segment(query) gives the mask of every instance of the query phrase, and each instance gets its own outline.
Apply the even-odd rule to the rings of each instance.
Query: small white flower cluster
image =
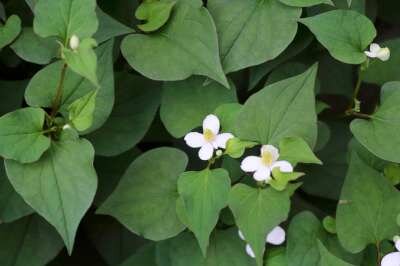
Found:
[[[278,161],[280,155],[278,149],[271,145],[263,145],[260,153],[260,157],[256,156],[249,156],[244,159],[241,164],[241,169],[246,172],[254,172],[253,177],[256,181],[268,183],[271,179],[271,173],[274,168],[279,168],[280,171],[285,173],[289,172],[293,172],[293,166],[287,161],[281,160],[283,161]]]
[[[400,264],[400,238],[399,236],[395,236],[393,240],[394,241],[397,252],[393,252],[388,254],[384,256],[381,262],[381,266],[399,266]]]
[[[383,48],[379,46],[381,45],[374,43],[373,42],[370,46],[370,49],[371,50],[363,52],[370,58],[377,58],[381,60],[381,61],[385,61],[389,60],[390,56],[390,52],[389,48],[385,47]]]
[[[184,139],[187,145],[193,148],[200,148],[199,153],[199,158],[202,160],[210,160],[214,154],[214,150],[217,150],[216,155],[221,157],[222,153],[219,148],[225,149],[227,141],[235,137],[230,133],[219,133],[220,129],[220,122],[217,116],[210,114],[203,120],[203,133],[191,132],[186,135]],[[244,159],[241,164],[241,169],[246,172],[254,172],[253,177],[256,181],[268,183],[271,179],[271,173],[274,168],[279,168],[280,171],[286,173],[293,172],[293,166],[287,161],[283,160],[279,161],[279,152],[277,148],[271,145],[263,145],[261,148],[260,156],[249,156]]]
[[[286,235],[286,234],[283,228],[279,226],[276,226],[266,237],[266,243],[268,243],[274,245],[280,245],[285,241]],[[250,257],[254,258],[256,257],[254,253],[254,252],[249,244],[247,244],[246,247],[246,252]],[[238,233],[240,238],[244,241],[246,241],[242,232],[239,229]]]
[[[219,133],[220,129],[220,122],[217,116],[210,114],[203,121],[203,133],[191,132],[186,135],[184,139],[187,145],[193,148],[200,148],[199,153],[199,158],[206,161],[211,159],[214,153],[214,150],[221,148],[225,149],[228,140],[234,137],[231,133]]]

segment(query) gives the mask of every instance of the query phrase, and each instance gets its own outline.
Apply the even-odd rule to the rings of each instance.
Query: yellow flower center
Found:
[[[269,166],[271,166],[273,162],[273,156],[270,152],[266,151],[262,153],[262,157],[261,158],[263,164]]]
[[[216,137],[214,133],[209,129],[205,129],[203,133],[204,137],[207,142],[212,142],[215,138]]]

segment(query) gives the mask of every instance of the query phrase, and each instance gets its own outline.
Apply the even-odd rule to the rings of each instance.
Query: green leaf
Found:
[[[262,1],[252,0],[245,1],[239,0],[216,0],[208,2],[208,7],[214,19],[216,26],[219,38],[220,53],[224,70],[228,73],[263,63],[276,57],[293,41],[298,27],[296,22],[301,14],[301,9],[287,6],[282,4],[277,0]]]
[[[97,87],[99,87],[97,76],[97,58],[96,54],[93,49],[97,44],[95,40],[91,38],[83,39],[77,50],[71,50],[67,48],[63,47],[62,50],[62,55],[64,59],[67,64],[73,71],[89,80]]]
[[[231,157],[234,158],[238,158],[242,157],[246,149],[247,148],[251,148],[259,144],[256,142],[247,141],[243,141],[238,138],[233,138],[227,141],[225,153]]]
[[[378,60],[373,60],[369,65],[367,69],[363,72],[361,76],[364,82],[373,83],[380,85],[382,85],[389,81],[395,81],[400,79],[400,71],[397,67],[400,61],[400,38],[396,38],[380,43],[381,47],[388,47],[390,50],[390,60],[385,62]]]
[[[348,171],[337,210],[336,224],[338,236],[341,243],[346,249],[353,253],[361,251],[369,244],[375,244],[385,239],[391,239],[400,229],[396,222],[397,215],[400,213],[400,194],[387,179],[378,172],[364,163],[355,152],[353,153]]]
[[[347,252],[342,248],[336,236],[332,234],[329,234],[325,231],[320,222],[311,212],[306,211],[298,214],[293,218],[288,229],[287,244],[287,256],[288,266],[328,266],[327,261],[329,262],[332,256],[342,258],[349,262],[359,265],[364,254],[358,254],[354,255]],[[324,249],[321,251],[320,243],[324,244]]]
[[[319,265],[322,266],[352,266],[352,264],[350,264],[342,260],[330,253],[324,245],[318,239],[318,247],[321,259]]]
[[[179,177],[178,184],[178,191],[183,203],[184,210],[188,228],[193,232],[198,240],[201,249],[204,256],[206,256],[210,235],[218,221],[220,211],[227,206],[231,181],[227,171],[223,169],[216,169],[212,170],[206,169],[199,172],[185,172]]]
[[[236,130],[236,122],[237,116],[242,107],[242,105],[238,103],[227,103],[221,105],[217,107],[213,113],[219,118],[221,127],[223,131],[228,132],[235,134]]]
[[[279,169],[274,169],[273,172],[273,177],[274,178],[269,181],[269,185],[278,191],[282,191],[286,189],[290,181],[293,181],[298,179],[303,176],[304,176],[304,173],[296,172],[284,173],[279,171]]]
[[[99,80],[100,88],[99,86],[96,101],[93,123],[92,127],[83,133],[88,133],[94,131],[104,124],[112,110],[114,99],[114,82],[113,59],[112,55],[113,49],[113,41],[108,41],[96,49],[98,61],[97,76]],[[64,62],[59,61],[47,66],[37,73],[31,80],[25,92],[25,100],[30,106],[41,107],[51,107],[56,93],[56,89],[60,78],[60,72]],[[79,75],[70,70],[67,70],[64,82],[63,93],[60,112],[66,117],[68,117],[68,106],[94,89],[94,85],[90,82]]]
[[[7,20],[4,26],[0,22],[0,50],[14,41],[21,31],[21,22],[20,18],[16,15],[11,15]]]
[[[126,73],[117,74],[116,99],[115,106],[109,118],[103,127],[88,136],[95,147],[97,154],[105,156],[114,156],[122,153],[134,147],[144,136],[150,127],[161,101],[161,93],[160,84],[141,77]]]
[[[308,7],[316,5],[323,4],[334,5],[331,0],[278,0],[284,4],[291,6],[300,7]]]
[[[175,82],[168,82],[164,83],[160,113],[163,123],[170,134],[177,138],[182,137],[193,129],[197,127],[201,126],[203,119],[209,114],[213,113],[218,106],[225,103],[232,103],[237,101],[236,98],[235,90],[228,90],[216,82],[210,82],[206,85],[203,77],[194,77],[183,81]]]
[[[71,254],[77,229],[81,220],[93,201],[97,186],[97,177],[93,166],[94,154],[93,148],[87,140],[81,139],[71,131],[63,131],[59,141],[53,142],[49,150],[43,155],[39,161],[29,164],[22,164],[12,160],[6,160],[6,170],[10,181],[15,189],[31,207],[56,228],[58,232],[62,237],[70,254]]]
[[[389,82],[382,87],[381,94],[381,104],[375,113],[371,115],[369,120],[355,119],[350,126],[351,130],[357,140],[366,148],[371,152],[380,158],[389,161],[400,163],[400,156],[399,158],[400,148],[398,145],[392,145],[400,142],[400,135],[398,134],[400,129],[400,122],[399,118],[400,112],[400,107],[399,103],[400,99],[400,82]]]
[[[348,145],[351,138],[351,134],[348,123],[343,121],[337,122],[329,122],[329,128],[331,131],[331,138],[323,149],[317,153],[318,158],[325,164],[321,165],[307,165],[307,169],[305,170],[307,174],[304,178],[303,181],[302,189],[309,194],[319,197],[334,200],[338,200],[340,196],[340,192],[343,184],[348,166],[347,154],[348,152]]]
[[[384,169],[384,173],[387,178],[391,181],[393,185],[397,185],[400,184],[400,165],[391,163],[387,165],[386,165]]]
[[[286,266],[288,265],[286,257],[286,252],[285,248],[276,248],[268,250],[267,257],[265,261],[265,266]]]
[[[0,264],[3,266],[41,266],[46,265],[62,250],[62,242],[52,227],[37,215],[31,215],[31,216],[21,219],[13,223],[0,225],[0,237],[2,240],[0,243]]]
[[[96,14],[96,0],[60,0],[56,1],[50,0],[40,0],[35,6],[33,27],[35,32],[40,36],[45,38],[46,37],[55,36],[60,38],[64,45],[67,45],[72,35],[77,35],[81,40],[92,36],[97,30],[98,26],[98,22]]]
[[[21,34],[11,46],[15,53],[24,60],[33,63],[40,64],[44,65],[49,63],[54,58],[58,56],[59,48],[55,38],[51,37],[47,38],[42,38],[35,34],[32,28],[24,28]]]
[[[77,130],[82,131],[87,130],[92,125],[93,121],[93,115],[95,110],[95,106],[96,102],[95,102],[98,91],[94,90],[84,96],[76,100],[68,107],[69,115],[69,120],[72,124]]]
[[[96,9],[98,19],[99,21],[99,26],[97,31],[93,36],[93,38],[98,42],[96,43],[100,44],[113,38],[122,35],[135,32],[134,31],[134,30],[126,26],[113,18],[107,14],[99,8]]]
[[[290,199],[288,193],[275,191],[271,188],[263,189],[252,188],[243,184],[239,184],[234,186],[230,193],[229,202],[229,207],[232,211],[237,225],[243,234],[245,239],[251,246],[256,256],[257,265],[261,266],[265,249],[265,239],[268,233],[276,226],[287,219],[290,207]]]
[[[34,212],[24,201],[21,197],[15,190],[10,183],[5,172],[3,160],[0,160],[0,224],[4,222],[5,223],[13,222],[14,221],[30,214]]]
[[[237,228],[232,228],[225,230],[217,230],[212,235],[206,258],[203,257],[195,238],[190,233],[182,233],[177,237],[157,244],[157,257],[158,265],[163,266],[218,266],[255,266],[255,261],[245,253],[245,242],[240,239],[237,232]],[[164,263],[160,263],[161,260]]]
[[[137,19],[141,20],[145,20],[146,22],[136,26],[140,29],[145,32],[150,32],[155,31],[161,28],[168,20],[170,16],[172,9],[175,5],[177,1],[170,1],[148,0],[144,0],[139,6],[136,10],[135,15]]]
[[[317,136],[317,120],[315,110],[315,101],[314,88],[317,69],[317,65],[315,65],[302,74],[273,84],[252,95],[246,102],[239,114],[237,120],[237,129],[236,133],[238,138],[259,142],[263,144],[278,144],[284,137],[302,137],[312,148],[315,144]],[[302,119],[298,119],[299,111],[302,115]]]
[[[176,5],[173,13],[168,24],[162,29],[156,33],[150,35],[138,34],[129,35],[124,40],[121,47],[122,53],[131,66],[146,77],[156,80],[174,81],[187,79],[190,75],[203,75],[211,78],[228,88],[229,85],[222,68],[218,55],[219,51],[215,26],[211,17],[201,0],[180,0]]]
[[[155,245],[153,244],[149,244],[140,249],[139,251],[132,256],[125,260],[120,266],[145,266],[143,265],[150,266],[159,266],[156,262],[155,253]]]
[[[313,38],[312,34],[305,27],[300,25],[300,26],[294,39],[292,42],[279,56],[272,60],[256,66],[250,68],[249,86],[249,90],[254,89],[260,82],[263,78],[275,68],[297,55],[301,52],[312,42]]]
[[[133,162],[125,173],[116,189],[101,207],[96,212],[113,216],[130,230],[150,240],[157,241],[172,237],[180,233],[185,227],[179,220],[176,213],[176,200],[178,199],[177,182],[179,175],[185,170],[188,160],[187,156],[181,151],[173,148],[159,148],[147,152],[139,157]]]
[[[0,155],[5,158],[8,159],[16,160],[22,163],[28,163],[37,161],[50,146],[50,138],[44,135],[44,131],[43,129],[45,118],[45,110],[38,108],[27,107],[7,114],[1,117],[0,118]]]
[[[332,57],[342,62],[350,64],[362,64],[367,58],[364,51],[377,35],[376,30],[372,22],[365,16],[355,11],[347,10],[335,10],[320,14],[316,16],[307,18],[300,19],[299,21],[308,27],[314,34],[320,43],[327,48]]]
[[[98,188],[94,202],[94,205],[99,206],[104,202],[115,189],[124,173],[134,159],[142,153],[136,148],[134,148],[118,156],[110,157],[97,156],[94,165],[96,170],[98,174],[98,182],[99,180]]]
[[[96,215],[90,217],[90,219],[86,226],[85,231],[98,252],[107,264],[108,265],[119,265],[126,259],[135,253],[140,247],[149,242],[132,233],[117,221],[111,217]]]
[[[296,137],[289,137],[281,140],[279,143],[280,159],[289,161],[292,165],[296,165],[298,163],[322,164],[322,162],[318,159],[309,146],[302,138]]]

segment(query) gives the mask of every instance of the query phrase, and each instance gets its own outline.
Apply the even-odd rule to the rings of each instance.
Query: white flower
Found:
[[[70,48],[73,50],[77,50],[79,48],[80,42],[79,38],[78,36],[74,34],[74,35],[71,36],[69,43]]]
[[[380,44],[373,43],[370,45],[370,49],[371,50],[363,52],[369,57],[372,58],[377,58],[383,61],[385,61],[389,60],[390,56],[390,49],[386,47],[382,48],[378,45]]]
[[[221,148],[225,149],[228,140],[234,137],[231,133],[223,133],[219,134],[220,126],[219,118],[212,114],[209,114],[203,121],[203,133],[191,132],[186,135],[184,139],[187,145],[193,148],[200,148],[199,152],[199,156],[201,160],[208,160],[212,158],[215,149]]]
[[[268,243],[274,245],[278,245],[282,244],[285,240],[286,234],[283,228],[279,226],[276,226],[266,237],[266,243]],[[250,257],[255,258],[255,256],[254,252],[249,244],[247,244],[246,247],[246,252]],[[244,236],[240,230],[238,232],[240,238],[245,241],[245,240]]]
[[[396,250],[397,248],[397,252],[393,252],[388,254],[384,256],[381,262],[381,266],[399,266],[400,264],[400,237],[396,236],[394,239]]]
[[[62,129],[65,130],[69,129],[72,127],[68,124],[65,124]]]
[[[263,145],[261,149],[261,157],[255,156],[249,156],[244,159],[241,164],[241,169],[246,172],[254,172],[253,178],[257,181],[265,181],[267,184],[271,178],[271,173],[274,168],[279,167],[281,172],[292,172],[293,168],[291,164],[287,161],[278,161],[279,153],[278,149],[271,145]]]

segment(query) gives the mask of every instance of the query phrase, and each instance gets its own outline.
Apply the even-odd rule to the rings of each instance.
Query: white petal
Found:
[[[389,60],[390,56],[390,52],[389,48],[385,47],[387,48],[382,48],[377,54],[377,56],[380,60],[385,61]]]
[[[381,266],[399,266],[400,264],[400,252],[392,252],[394,253],[390,253],[385,256],[384,257],[381,262]]]
[[[250,245],[248,243],[246,246],[246,252],[250,257],[255,258],[256,257]]]
[[[274,245],[278,245],[282,244],[285,240],[286,234],[284,230],[284,229],[279,226],[277,226],[267,235],[266,242]]]
[[[226,144],[228,140],[234,138],[233,134],[229,133],[224,133],[217,135],[215,141],[213,142],[213,146],[216,148],[221,148],[225,149],[226,148]]]
[[[283,172],[287,173],[292,172],[293,172],[293,166],[287,161],[278,161],[274,163],[273,164],[271,168],[273,169],[277,167],[279,167],[280,171]]]
[[[398,251],[400,251],[400,239],[397,239],[395,242],[395,246]]]
[[[238,234],[241,239],[245,241],[245,239],[243,233],[239,230],[238,229]]]
[[[207,143],[203,145],[199,151],[199,153],[198,154],[200,159],[206,161],[212,158],[214,150],[214,149],[212,145],[213,144]]]
[[[220,125],[220,123],[218,117],[212,114],[209,114],[203,121],[203,131],[205,131],[207,129],[211,130],[216,136],[219,133]]]
[[[258,169],[262,167],[261,158],[256,156],[247,156],[241,163],[241,169],[246,172],[254,172],[258,170]]]
[[[271,171],[268,167],[264,166],[262,166],[254,173],[253,178],[257,181],[262,181],[269,182],[270,178],[271,178],[270,175]]]
[[[261,154],[263,154],[265,152],[269,152],[272,156],[272,160],[275,161],[279,158],[279,150],[275,147],[272,145],[263,145],[261,149]]]
[[[376,43],[372,43],[370,46],[370,52],[375,53],[375,54],[381,50],[381,49],[380,45]]]
[[[193,148],[197,148],[201,147],[206,143],[204,138],[203,134],[201,134],[197,132],[191,132],[187,134],[184,139],[187,145]]]
[[[363,52],[370,58],[376,58],[377,57],[376,53],[371,52],[367,51]]]

